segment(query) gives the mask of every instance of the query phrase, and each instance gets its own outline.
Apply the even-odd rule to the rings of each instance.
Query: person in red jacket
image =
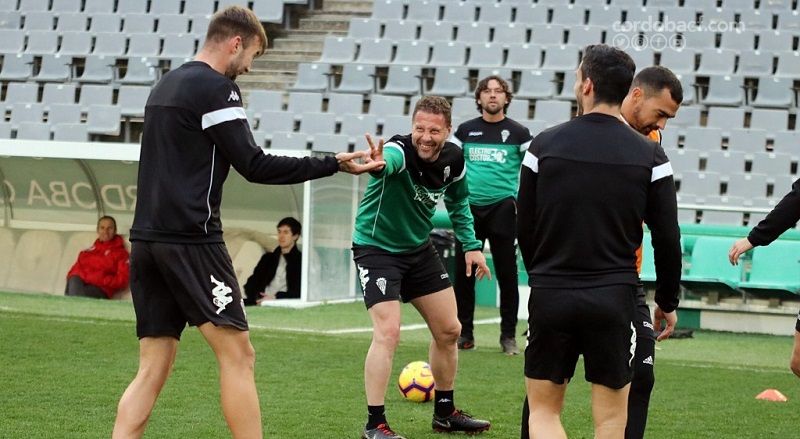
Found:
[[[110,216],[103,216],[98,220],[97,229],[98,238],[91,247],[79,253],[77,260],[67,274],[67,284],[65,294],[69,296],[80,296],[98,298],[112,298],[114,293],[128,286],[129,274],[129,254],[124,245],[123,238],[116,233],[117,229],[115,219]]]

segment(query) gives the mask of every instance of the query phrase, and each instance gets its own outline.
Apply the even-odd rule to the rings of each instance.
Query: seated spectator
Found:
[[[98,238],[91,247],[79,253],[77,260],[68,273],[65,295],[70,296],[79,296],[110,299],[118,291],[127,287],[129,279],[129,254],[125,247],[123,239],[117,232],[116,221],[112,216],[104,216],[99,219],[97,226]]]
[[[245,305],[255,305],[267,300],[291,298],[300,298],[301,262],[301,253],[296,245],[301,233],[301,223],[294,218],[288,217],[280,220],[277,226],[278,245],[273,252],[264,254],[256,266],[253,273],[244,285],[244,289],[247,297],[244,299]]]

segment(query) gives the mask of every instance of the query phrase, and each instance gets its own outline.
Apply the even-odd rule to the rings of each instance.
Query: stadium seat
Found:
[[[752,128],[747,129],[733,128],[726,135],[728,139],[728,150],[749,153],[762,153],[767,152],[766,146],[767,140],[767,131],[763,129]]]
[[[708,113],[707,126],[727,129],[734,128],[740,128],[744,127],[744,122],[745,112],[743,108],[710,107]]]
[[[720,48],[725,50],[748,51],[752,51],[756,49],[756,34],[754,30],[740,29],[736,29],[721,33]]]
[[[119,15],[111,13],[94,13],[96,14],[91,14],[89,30],[95,33],[116,33],[121,32],[122,24],[122,17]]]
[[[146,102],[150,93],[151,88],[147,86],[124,85],[119,88],[117,103],[120,108],[122,117],[143,117]]]
[[[210,20],[210,15],[196,15],[191,18],[190,24],[191,30],[190,32],[195,35],[204,37],[207,31]]]
[[[19,9],[21,11],[27,12],[44,11],[48,11],[49,7],[49,0],[20,0]]]
[[[327,63],[300,63],[298,66],[297,78],[295,82],[289,89],[291,91],[308,91],[321,92],[327,90],[330,84],[329,74],[331,66]]]
[[[679,180],[676,175],[679,182],[678,192],[683,195],[690,194],[700,197],[716,196],[720,195],[720,178],[719,174],[706,172],[695,172],[688,171],[681,172]]]
[[[341,81],[333,89],[334,92],[343,93],[355,93],[368,94],[374,91],[375,85],[375,67],[372,65],[358,64],[345,64],[342,71]]]
[[[386,116],[382,126],[381,137],[388,141],[392,136],[410,134],[412,123],[410,114],[409,116],[401,115],[393,115],[391,116]],[[356,143],[356,149],[358,149],[358,143]]]
[[[385,23],[382,38],[393,41],[406,40],[413,40],[417,38],[419,27],[419,23],[401,20],[387,20]]]
[[[46,107],[47,113],[47,123],[52,126],[59,124],[77,124],[81,123],[81,110],[80,105],[68,103],[59,103],[55,104],[52,104]]]
[[[127,57],[136,57],[140,58],[147,57],[156,57],[160,55],[161,45],[161,38],[158,34],[152,33],[147,34],[130,34],[129,43],[127,53]]]
[[[721,149],[722,143],[722,128],[711,127],[689,126],[684,131],[684,148],[705,151],[716,151]]]
[[[445,42],[441,41],[433,42],[432,53],[429,63],[431,67],[448,66],[461,66],[465,65],[466,59],[466,43],[451,41]]]
[[[21,28],[21,14],[16,11],[0,11],[0,29],[16,30]]]
[[[695,73],[698,75],[729,75],[733,74],[736,63],[736,52],[732,50],[707,48],[700,51],[700,61],[697,69]]]
[[[58,45],[58,33],[51,31],[32,31],[28,33],[27,44],[24,53],[36,55],[49,54],[53,54],[57,51]]]
[[[185,34],[167,34],[163,40],[163,48],[159,57],[162,58],[189,58],[194,56],[196,52],[195,46],[196,44],[196,40],[193,35]]]
[[[25,12],[23,28],[26,31],[51,31],[54,29],[55,21],[55,16],[53,13],[45,11],[40,11],[36,12]]]
[[[688,272],[682,276],[681,283],[694,293],[708,293],[715,292],[721,295],[729,295],[739,296],[738,287],[741,280],[741,265],[734,266],[729,263],[726,256],[731,244],[731,239],[727,237],[699,236],[696,240],[692,250]]]
[[[579,63],[579,48],[574,46],[565,46],[550,46],[545,48],[544,59],[541,68],[543,70],[552,70],[561,72],[567,75],[573,72],[577,67]]]
[[[16,54],[8,53],[4,55],[2,67],[0,70],[0,80],[7,81],[24,81],[30,78],[32,71],[33,56],[31,55],[18,53]]]
[[[697,94],[696,89],[695,78],[693,74],[676,74],[676,76],[679,80],[681,82],[683,94],[683,98],[682,105],[691,105],[697,102]]]
[[[11,262],[9,272],[15,274],[8,277],[5,286],[5,290],[31,292],[52,292],[57,278],[65,274],[58,271],[59,267],[58,263],[62,255],[62,239],[56,232],[41,230],[29,230],[22,233],[18,239]]]
[[[402,1],[398,0],[378,0],[374,2],[371,18],[380,19],[402,19],[404,12],[404,5]]]
[[[152,1],[150,7],[149,13],[163,18],[166,14],[179,14],[182,0],[160,0],[156,1]],[[202,2],[193,2],[196,3],[204,3]],[[187,4],[187,8],[189,7]]]
[[[17,133],[16,138],[26,140],[50,140],[51,138],[50,124],[42,122],[21,122],[16,129]]]
[[[687,148],[683,148],[667,152],[673,171],[677,174],[682,174],[686,172],[695,172],[699,171],[700,155],[699,151]]]
[[[299,132],[311,135],[322,133],[332,134],[336,132],[336,115],[331,113],[320,113],[306,112],[301,114]]]
[[[279,132],[275,132],[272,137],[270,143],[270,148],[275,149],[300,150],[304,150],[308,148],[308,142],[307,135],[303,133]]]
[[[797,91],[794,87],[794,82],[791,78],[781,77],[774,77],[764,76],[759,79],[757,88],[750,91],[756,95],[750,98],[750,102],[753,107],[770,108],[780,108],[787,109],[796,105],[796,95]]]
[[[326,36],[323,45],[322,55],[319,61],[324,63],[345,64],[353,61],[356,51],[356,41],[354,38],[350,38],[334,36]],[[361,40],[366,42],[366,39]]]
[[[162,34],[181,34],[188,33],[190,28],[189,17],[175,13],[160,13],[157,15],[158,19],[158,24],[157,31]],[[160,3],[161,2],[154,2],[153,4]]]
[[[529,42],[529,33],[527,28],[521,23],[499,23],[494,26],[493,42],[508,47],[514,45],[525,44]]]
[[[444,5],[444,12],[442,18],[443,21],[451,23],[466,23],[475,22],[477,14],[476,5],[472,2],[446,2]],[[488,22],[490,21],[483,20],[483,16],[481,16],[482,21]]]
[[[534,115],[533,119],[547,122],[562,123],[572,119],[572,107],[571,103],[563,101],[545,100],[540,100],[535,103]]]
[[[348,151],[350,148],[349,138],[347,135],[339,134],[314,134],[312,141],[312,150],[317,151],[328,151],[333,152]]]
[[[639,49],[628,49],[625,51],[633,60],[636,66],[637,72],[644,68],[654,65],[654,51],[649,48],[643,48]]]
[[[701,101],[704,105],[727,106],[732,106],[737,107],[742,105],[744,101],[744,86],[741,77],[736,76],[722,75],[715,74],[710,76],[707,93],[702,97]]]
[[[727,188],[726,195],[734,197],[741,197],[745,199],[762,199],[766,200],[767,196],[767,176],[762,174],[757,174],[731,173],[727,178]]]
[[[87,122],[86,122],[88,134],[117,136],[120,134],[121,120],[121,107],[112,105],[90,105],[88,109]]]
[[[742,211],[736,210],[713,210],[708,208],[701,211],[700,224],[709,225],[736,226],[740,227],[744,225],[744,215]],[[743,204],[741,198],[731,202],[727,202],[727,197],[719,197],[719,199],[706,199],[705,203],[710,206],[732,206],[739,207]]]
[[[548,23],[549,11],[546,6],[532,3],[528,3],[517,8],[515,22],[527,26]]]
[[[38,100],[38,85],[33,83],[12,83],[14,82],[8,84],[5,96],[4,104],[6,105],[6,110],[11,109],[12,105],[17,104],[36,103]]]
[[[489,43],[492,30],[489,23],[474,22],[472,23],[462,23],[456,27],[457,38],[455,40],[465,43]],[[421,29],[420,39],[427,41],[450,41],[453,37],[441,38],[440,39],[438,34],[430,35],[426,32],[426,27],[424,23]]]
[[[392,115],[404,115],[405,99],[402,97],[377,94],[373,94],[369,96],[369,107],[368,114],[375,115],[378,119],[378,123],[383,123],[385,118]]]
[[[526,99],[516,98],[511,101],[507,110],[507,115],[511,118],[519,121],[524,120],[530,119],[529,112],[530,114],[530,102]]]
[[[61,56],[60,54],[53,55],[42,55],[41,60],[37,74],[31,77],[31,79],[41,82],[63,82],[68,80],[71,78],[72,70],[72,57],[68,56]]]
[[[377,38],[379,39],[361,40],[356,62],[364,64],[382,65],[386,65],[390,64],[393,50],[393,43],[389,40]],[[337,62],[341,64],[345,64],[345,69],[347,66],[347,62]],[[321,60],[325,60],[324,56]]]
[[[132,12],[124,15],[123,26],[123,32],[128,34],[143,33],[153,33],[155,30],[155,23],[156,19],[153,15],[142,13],[134,13]],[[127,4],[125,1],[120,4]]]
[[[559,5],[554,5],[552,12],[552,18],[551,22],[555,24],[561,24],[573,27],[581,26],[586,24],[586,9],[582,7],[573,5],[561,4]]]
[[[451,110],[453,119],[461,120],[461,121],[473,118],[477,115],[475,100],[473,97],[454,97],[452,103]],[[452,126],[456,126],[455,121]]]
[[[115,0],[86,0],[84,7],[84,12],[89,13],[112,13],[114,9]],[[192,3],[198,0],[193,0]]]
[[[281,92],[274,90],[252,89],[246,94],[246,107],[248,110],[252,110],[260,114],[265,111],[281,111],[283,104],[283,95]]]
[[[787,154],[778,154],[772,152],[766,153],[754,154],[752,158],[751,172],[753,173],[773,176],[778,175],[789,175],[791,164],[791,157]]]
[[[125,0],[118,2],[116,13],[124,16],[126,20],[132,15],[139,14],[145,14],[147,11],[147,4],[150,2],[147,0]]]
[[[589,8],[589,13],[588,24],[595,26],[607,26],[610,24],[621,23],[622,15],[622,10],[616,6],[604,5],[600,6],[592,5],[593,7]],[[578,0],[575,5],[581,4]],[[614,35],[610,35],[610,39]]]
[[[363,96],[357,94],[339,93],[330,93],[328,96],[328,103],[326,111],[327,113],[331,113],[337,116],[337,121],[341,122],[343,118],[345,118],[353,114],[362,114],[364,105],[363,100]]]
[[[43,121],[44,109],[44,105],[37,103],[17,103],[11,105],[10,123],[11,123],[13,129],[17,129],[23,123],[29,122],[42,123]]]
[[[91,34],[84,31],[70,31],[61,33],[61,44],[58,53],[60,55],[85,57],[91,51],[92,43]]]
[[[766,11],[783,12],[792,10],[792,1],[788,0],[761,0],[759,4],[759,10]]]
[[[749,296],[796,300],[800,285],[800,243],[793,241],[776,240],[769,245],[756,247],[753,251],[752,264],[747,281],[741,282],[739,286],[747,292]]]
[[[486,23],[501,23],[503,24],[511,22],[512,14],[512,8],[510,4],[504,2],[502,3],[481,4],[479,21]]]
[[[794,10],[796,11],[782,13],[778,15],[778,30],[786,32],[793,32],[797,33],[800,29],[800,11]]]
[[[757,108],[753,110],[751,114],[750,125],[751,128],[765,130],[771,133],[788,129],[789,115],[788,111],[784,110],[762,109]]]
[[[531,43],[548,46],[555,46],[570,47],[568,46],[562,46],[566,43],[565,36],[566,27],[559,24],[538,24],[531,26],[532,35],[530,41]],[[578,48],[574,48],[576,53]],[[549,47],[544,50],[550,49]]]
[[[82,0],[53,0],[51,10],[54,12],[59,14],[59,17],[63,16],[64,13],[76,13],[80,11],[82,6]]]
[[[273,132],[290,132],[294,131],[294,117],[292,113],[280,111],[271,111],[265,110],[260,113],[260,121],[259,130],[266,132],[270,139]]]
[[[710,173],[718,173],[724,175],[734,173],[744,173],[746,169],[746,157],[744,153],[737,151],[731,151],[711,150],[709,151],[701,151],[701,157],[706,158],[705,172]],[[711,194],[715,196],[720,194]]]
[[[422,84],[421,77],[421,69],[419,66],[397,65],[392,64],[389,68],[386,82],[383,88],[379,89],[379,93],[386,94],[411,96],[421,93]]]
[[[109,83],[114,79],[116,58],[103,55],[86,55],[85,62],[82,72],[79,76],[75,73],[74,79],[79,82],[84,83]]]
[[[412,65],[427,65],[430,57],[430,43],[425,41],[415,40],[403,40],[397,42],[396,47],[395,56],[392,62],[393,64]]]
[[[793,51],[798,49],[794,44],[796,37],[792,32],[784,32],[776,30],[767,30],[759,32],[758,37],[758,50],[773,53],[771,52]]]
[[[748,77],[764,77],[772,75],[773,71],[774,57],[772,53],[762,51],[748,50],[743,50],[739,52],[738,58],[739,56],[737,71],[737,75]]]
[[[538,45],[530,44],[512,44],[508,46],[508,55],[505,66],[510,68],[523,70],[528,69],[538,69],[541,65],[542,54],[541,49]]]
[[[763,12],[752,8],[748,9],[742,9],[740,12],[739,22],[744,29],[760,31],[761,30],[768,30],[772,28],[772,14],[768,12],[761,13]]]
[[[775,74],[776,77],[780,77],[795,78],[799,70],[800,72],[800,52],[796,51],[786,51],[778,53],[778,62]]]
[[[434,75],[433,86],[425,92],[427,94],[436,95],[449,97],[465,95],[469,90],[469,74],[466,67],[437,67]]]
[[[424,21],[420,22],[419,31],[419,39],[425,41],[453,41],[453,24],[445,21]],[[485,38],[477,36],[481,33],[481,26],[478,26],[474,29],[469,29],[476,32],[472,33],[470,31],[470,36],[478,38],[478,40],[489,41],[489,29],[488,25],[484,25],[486,36]],[[459,40],[466,42],[470,39],[461,39],[461,34],[459,31]]]
[[[75,84],[67,83],[46,83],[43,88],[42,103],[47,106],[55,104],[74,104],[76,101],[76,88]]]
[[[322,94],[310,92],[289,92],[288,99],[287,111],[295,114],[295,115],[303,113],[317,113],[322,111]]]
[[[116,82],[129,85],[151,85],[155,83],[158,78],[159,71],[157,70],[158,60],[142,57],[132,57],[127,60],[124,76],[119,76],[120,72],[117,72]]]
[[[469,46],[469,58],[467,62],[467,65],[472,68],[487,67],[495,67],[503,65],[503,48],[500,44],[486,43],[474,43]]]
[[[773,133],[774,141],[773,148],[775,152],[783,154],[790,154],[797,155],[797,145],[800,144],[800,131],[779,131]]]
[[[602,26],[574,26],[569,29],[568,43],[582,48],[591,44],[599,44],[602,40],[604,29]],[[647,65],[653,65],[652,58]]]
[[[355,143],[355,138],[363,137],[365,133],[373,134],[377,132],[377,116],[366,114],[358,114],[356,115],[352,115],[347,117],[342,120],[340,133],[349,136]]]
[[[667,67],[676,74],[694,74],[695,68],[695,52],[690,49],[677,50],[669,49],[662,51],[659,64],[660,65]]]
[[[12,138],[12,131],[11,124],[8,122],[0,122],[0,139],[8,139]]]
[[[552,72],[534,70],[523,70],[520,77],[519,88],[514,94],[514,98],[539,99],[549,99],[553,97],[555,93],[555,78]]]
[[[117,31],[115,32],[102,32],[94,34],[95,40],[95,45],[92,54],[96,55],[113,56],[122,56],[125,51],[127,42],[125,36]]]
[[[380,38],[381,30],[381,24],[380,20],[368,18],[352,18],[350,21],[347,36],[356,40],[365,39],[371,39]]]

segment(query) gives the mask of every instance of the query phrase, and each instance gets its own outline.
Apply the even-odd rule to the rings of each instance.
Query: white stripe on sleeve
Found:
[[[243,107],[229,107],[207,113],[202,116],[202,129],[204,130],[215,125],[225,122],[237,119],[247,119],[245,111]]]
[[[651,179],[651,183],[656,181],[662,178],[667,177],[673,175],[673,170],[670,163],[668,162],[657,166],[652,169]]]
[[[534,173],[538,173],[539,167],[538,162],[538,158],[534,154],[529,151],[527,151],[523,160],[522,165],[527,167],[531,169]]]
[[[530,140],[520,145],[520,152],[526,152],[529,147],[532,141],[533,140]]]

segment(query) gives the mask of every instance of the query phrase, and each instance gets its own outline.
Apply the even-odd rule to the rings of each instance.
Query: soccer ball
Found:
[[[405,399],[415,402],[427,402],[433,398],[434,390],[434,378],[429,364],[422,361],[416,361],[410,363],[404,367],[399,376],[398,383],[398,388]]]

